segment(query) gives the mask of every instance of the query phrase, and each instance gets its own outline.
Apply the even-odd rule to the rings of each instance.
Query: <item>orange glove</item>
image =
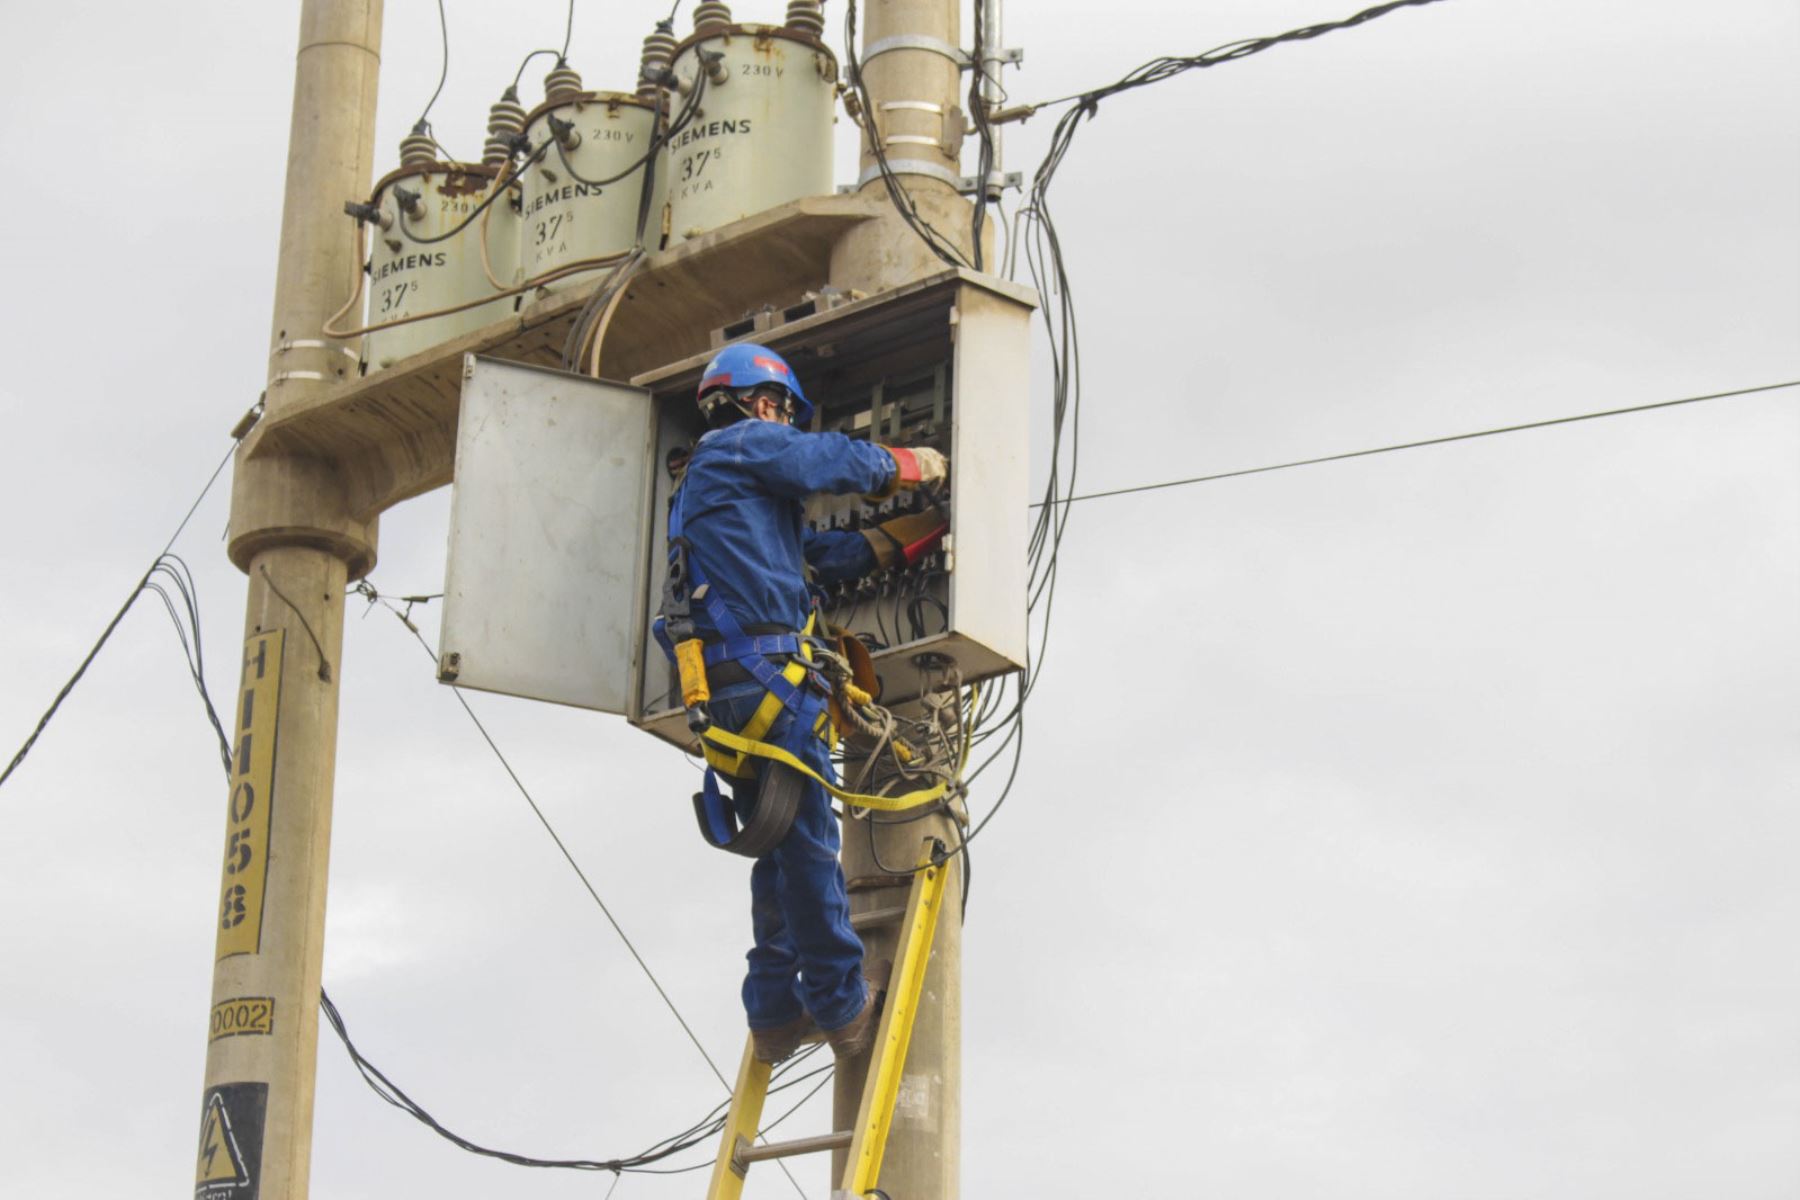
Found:
[[[869,499],[877,500],[886,499],[900,490],[911,490],[920,486],[928,486],[940,483],[947,479],[949,466],[947,457],[940,452],[929,447],[908,448],[882,446],[895,461],[895,474],[883,490],[869,494]]]

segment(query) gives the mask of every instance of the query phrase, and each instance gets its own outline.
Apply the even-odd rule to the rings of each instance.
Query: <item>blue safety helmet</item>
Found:
[[[792,369],[780,355],[764,346],[751,343],[739,343],[724,348],[707,365],[699,385],[697,398],[701,411],[710,423],[720,403],[728,399],[735,403],[740,393],[760,385],[773,385],[784,390],[793,399],[795,424],[804,427],[811,423],[814,411]]]

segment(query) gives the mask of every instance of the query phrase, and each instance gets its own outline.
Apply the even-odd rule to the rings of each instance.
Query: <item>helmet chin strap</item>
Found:
[[[749,419],[760,419],[757,409],[759,399],[766,399],[775,407],[776,415],[783,423],[793,425],[796,408],[792,395],[782,394],[778,397],[770,392],[756,389],[746,389],[746,394],[739,394],[726,389],[719,389],[725,392],[723,403],[728,403],[743,417]],[[708,416],[717,411],[720,401],[715,401],[707,410]]]

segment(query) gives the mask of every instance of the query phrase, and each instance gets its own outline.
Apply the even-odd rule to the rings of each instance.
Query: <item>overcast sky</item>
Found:
[[[965,953],[964,1194],[1071,1200],[1126,1194],[1353,1200],[1661,1200],[1800,1196],[1800,682],[1800,389],[1078,506],[1065,541],[1055,627],[1014,796],[976,847]],[[1082,490],[1098,490],[1800,377],[1800,9],[1790,0],[1451,0],[1110,100],[1078,138],[1053,192],[1083,330]],[[0,146],[16,177],[0,200],[3,601],[0,757],[10,757],[190,503],[263,386],[298,6],[293,4],[0,4]],[[477,1141],[539,1156],[626,1155],[701,1116],[720,1089],[399,623],[353,604],[347,633],[325,980],[365,1051],[439,1118]],[[224,797],[212,738],[160,607],[141,602],[0,798],[0,1192],[167,1197],[187,1188],[197,1136]],[[740,1052],[746,868],[695,838],[681,757],[614,718],[480,695],[473,703],[717,1061]],[[1356,0],[1038,1],[1007,13],[1013,97],[1031,101],[1109,82],[1144,60],[1351,13]],[[320,1041],[314,1196],[603,1197],[610,1178],[524,1170],[466,1156],[371,1095],[327,1031]],[[561,38],[561,0],[448,1],[453,64],[433,123],[453,150],[476,154],[486,111],[525,51]],[[221,482],[176,547],[198,574],[214,695],[231,695],[245,585],[222,551],[229,490]],[[387,9],[377,174],[437,81],[436,7],[392,0]],[[390,595],[441,588],[447,490],[389,513],[373,582]],[[627,88],[657,4],[578,5],[572,58],[592,87]],[[617,1200],[700,1195],[705,1176],[626,1177]],[[1053,117],[1008,131],[1008,168],[1033,170]],[[1032,382],[1039,438],[1050,393],[1041,355]],[[751,1196],[793,1196],[777,1171],[760,1170]],[[855,178],[849,126],[840,123],[837,178]],[[800,1166],[809,1197],[828,1194],[822,1167]],[[737,14],[778,21],[775,0]]]

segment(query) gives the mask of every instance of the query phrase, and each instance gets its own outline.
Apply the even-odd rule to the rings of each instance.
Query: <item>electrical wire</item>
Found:
[[[726,1105],[719,1105],[698,1122],[636,1154],[608,1159],[570,1158],[543,1158],[486,1146],[449,1129],[389,1077],[357,1047],[338,1008],[324,988],[320,988],[319,1009],[339,1039],[361,1077],[382,1100],[409,1115],[442,1138],[469,1153],[524,1167],[594,1172],[607,1171],[616,1174],[635,1172],[662,1174],[673,1172],[645,1170],[650,1164],[663,1161],[716,1138],[724,1130]],[[771,1095],[834,1068],[830,1065],[768,1088]],[[827,1080],[820,1083],[783,1116],[759,1131],[759,1137],[806,1103]],[[785,1078],[806,1056],[791,1058],[774,1078]],[[683,1171],[711,1165],[710,1157],[693,1167],[683,1167]]]
[[[442,58],[440,78],[435,89],[416,123],[415,128],[430,133],[429,114],[443,91],[447,78],[449,59],[449,47],[446,15],[443,0],[436,0],[440,19],[440,27],[442,42]]]
[[[856,118],[863,131],[892,204],[905,222],[925,243],[940,260],[951,266],[962,267],[973,266],[972,260],[926,220],[890,165],[873,102],[868,90],[856,49],[857,37],[856,0],[847,0],[845,19],[845,56],[851,84],[858,97],[861,116]]]
[[[575,0],[569,0],[566,22],[565,39],[558,61],[566,62],[567,57],[572,41],[573,18],[575,9]]]
[[[984,269],[983,237],[988,199],[989,178],[994,170],[995,148],[993,128],[989,119],[986,87],[990,80],[987,68],[987,50],[989,31],[985,28],[986,6],[983,0],[973,0],[974,43],[967,104],[978,139],[978,165],[971,220],[972,267],[979,272]]]
[[[612,913],[517,773],[459,689],[452,689],[454,696],[569,865],[715,1077],[730,1094],[732,1087],[679,1010],[642,955]],[[368,599],[370,604],[380,603],[395,615],[412,635],[435,666],[439,656],[410,619],[386,600],[368,579],[359,582],[351,591]],[[440,1125],[421,1109],[391,1099],[377,1087],[383,1098],[410,1112],[442,1136],[465,1149],[512,1162],[525,1157],[490,1151],[455,1135]],[[595,1166],[581,1165],[595,1160],[521,1161],[519,1165],[567,1167],[571,1169],[615,1169],[608,1161]],[[346,1033],[339,1029],[340,1036],[361,1071],[364,1061],[351,1044]],[[804,1199],[804,1192],[784,1163],[778,1163],[789,1180]],[[416,596],[408,599],[417,603],[434,597]],[[366,1071],[363,1076],[376,1088],[376,1082]],[[684,1149],[696,1143],[691,1140],[675,1149]],[[653,1158],[667,1157],[667,1153],[657,1152]],[[652,1157],[640,1155],[640,1160],[652,1162]],[[378,1071],[374,1074],[385,1084],[386,1080]],[[341,1024],[333,1019],[334,1029]],[[620,1165],[617,1169],[632,1169]]]
[[[731,1085],[680,1012],[635,945],[619,923],[515,770],[458,688],[450,690],[556,846],[691,1042],[719,1081],[729,1092]],[[411,621],[401,617],[403,623],[435,666],[439,656]],[[356,590],[376,602],[382,599],[366,579]]]
[[[1079,101],[1076,114],[1085,110],[1090,118],[1099,101],[1121,92],[1159,82],[1190,70],[1207,68],[1242,59],[1287,43],[1315,38],[1330,33],[1359,26],[1403,8],[1425,6],[1439,0],[1392,0],[1337,21],[1324,22],[1289,30],[1280,34],[1228,42],[1198,55],[1183,57],[1160,57],[1143,64],[1113,84],[1023,106],[1010,112],[1011,119],[1022,119],[1048,107]]]
[[[191,570],[183,559],[171,553],[166,553],[158,559],[145,586],[161,599],[171,619],[188,665],[190,675],[202,700],[206,714],[218,740],[222,767],[229,779],[232,765],[232,754],[229,740],[206,685],[201,622],[198,592]],[[168,592],[171,587],[182,599],[179,608]],[[157,579],[158,575],[165,576],[167,583]]]
[[[397,223],[404,237],[416,245],[433,245],[449,240],[460,234],[481,217],[484,212],[508,191],[508,186],[529,167],[539,161],[555,143],[553,136],[529,152],[525,160],[512,169],[511,174],[490,189],[489,194],[461,221],[448,231],[433,235],[414,234],[408,225],[406,208],[399,206]],[[480,302],[486,302],[494,297],[481,297]]]
[[[597,375],[604,330],[623,295],[625,287],[650,250],[646,244],[651,199],[653,195],[658,152],[689,124],[697,113],[708,84],[708,72],[699,70],[694,88],[680,110],[665,126],[664,119],[667,90],[659,88],[653,136],[643,161],[645,166],[641,182],[638,216],[633,248],[628,256],[590,295],[572,322],[562,350],[561,364],[564,370],[579,370],[591,351],[590,373]]]
[[[0,785],[4,785],[16,771],[137,599],[147,588],[151,580],[232,457],[240,443],[239,438],[220,461],[149,568],[131,589],[123,603],[105,627],[97,640],[59,692],[0,776]]]
[[[1343,20],[1305,26],[1276,35],[1233,42],[1195,56],[1158,58],[1107,86],[1012,111],[1011,117],[1025,116],[1055,103],[1079,102],[1059,119],[1008,242],[1006,271],[1010,278],[1022,252],[1033,285],[1046,302],[1038,309],[1049,339],[1052,385],[1050,461],[1042,499],[1031,506],[1036,512],[1028,541],[1027,617],[1029,628],[1024,669],[994,690],[1010,695],[1010,708],[997,704],[980,712],[970,743],[981,747],[985,757],[964,779],[970,785],[1011,750],[1011,767],[993,805],[955,853],[967,855],[966,846],[1000,811],[1017,779],[1022,758],[1024,709],[1042,674],[1050,643],[1061,544],[1066,533],[1080,460],[1081,352],[1074,294],[1050,202],[1051,186],[1082,122],[1094,118],[1103,99],[1184,73],[1247,57],[1280,45],[1358,26],[1403,8],[1423,6],[1438,0],[1397,0],[1361,11]],[[989,115],[973,102],[970,107],[979,120]],[[978,45],[985,43],[985,31],[978,28]]]
[[[1174,480],[1064,497],[1053,502],[1063,506],[1085,501],[1171,488],[1384,454],[1399,451],[1447,444],[1601,419],[1660,410],[1722,399],[1800,387],[1800,380],[1791,381],[1579,414],[1316,457]]]
[[[527,53],[522,60],[515,74],[515,78],[512,84],[512,89],[515,93],[521,82],[524,71],[531,61],[542,56],[551,56],[566,61],[566,48],[561,52],[552,48],[534,50]],[[571,21],[572,19],[572,4],[571,6]]]

